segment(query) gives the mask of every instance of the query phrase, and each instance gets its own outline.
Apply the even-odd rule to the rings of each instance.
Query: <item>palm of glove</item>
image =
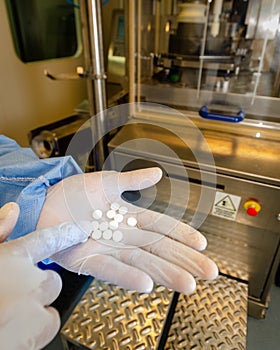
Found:
[[[67,249],[51,257],[54,261],[72,271],[91,275],[129,289],[146,292],[151,290],[153,286],[153,281],[183,293],[191,293],[195,288],[195,281],[193,276],[209,279],[216,278],[218,271],[214,262],[198,251],[206,248],[206,241],[204,236],[187,225],[165,215],[136,207],[125,203],[130,215],[137,220],[137,227],[130,227],[125,220],[119,225],[123,236],[121,242],[116,243],[112,241],[102,239],[98,240],[89,239],[84,243]],[[129,190],[139,190],[155,184],[160,180],[162,174],[159,168],[152,168],[125,173],[107,172],[100,172],[76,175],[65,179],[49,189],[38,223],[37,228],[56,225],[62,222],[69,221],[88,223],[93,220],[92,215],[94,210],[99,209],[104,213],[109,210],[111,203],[118,203],[123,204],[121,197],[122,192]]]

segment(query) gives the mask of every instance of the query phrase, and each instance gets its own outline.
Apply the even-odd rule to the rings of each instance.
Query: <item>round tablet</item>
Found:
[[[115,210],[111,210],[113,209],[109,210],[108,210],[106,214],[107,218],[112,219],[114,218],[116,214]]]
[[[119,225],[117,221],[115,220],[113,220],[109,222],[109,225],[110,229],[115,230],[117,229]]]
[[[117,230],[113,232],[113,238],[112,238],[114,242],[120,242],[123,238],[123,233],[121,231]]]
[[[107,221],[104,221],[99,224],[99,228],[102,232],[103,231],[107,230],[109,225]]]
[[[99,229],[99,222],[97,221],[92,221],[91,223],[91,227],[92,231]]]
[[[117,211],[118,210],[120,206],[117,202],[113,202],[112,204],[111,202],[110,208],[113,210]]]
[[[128,226],[135,227],[137,223],[137,222],[136,218],[132,217],[129,217],[127,220],[127,222]]]
[[[127,214],[128,210],[128,208],[124,206],[123,206],[119,207],[119,208],[118,212],[123,215]]]
[[[91,235],[92,239],[98,240],[99,239],[102,237],[102,232],[99,230],[94,230]]]
[[[102,237],[107,240],[110,240],[112,238],[112,234],[113,234],[112,230],[108,229],[106,230],[102,233]]]
[[[119,223],[121,223],[123,220],[123,215],[121,214],[116,214],[116,216],[114,218],[115,221]]]
[[[100,209],[97,209],[93,211],[92,215],[94,219],[98,220],[102,217],[103,213]]]

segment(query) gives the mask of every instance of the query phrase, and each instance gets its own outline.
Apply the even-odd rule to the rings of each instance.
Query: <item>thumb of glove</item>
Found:
[[[83,223],[78,224],[70,223],[63,223],[56,226],[50,227],[35,231],[25,236],[23,236],[15,240],[4,243],[0,246],[0,251],[13,255],[21,256],[30,258],[34,264],[51,256],[58,252],[83,242],[87,240],[91,230]]]

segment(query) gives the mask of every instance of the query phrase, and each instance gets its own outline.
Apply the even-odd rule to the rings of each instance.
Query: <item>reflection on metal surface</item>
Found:
[[[278,134],[273,130],[268,130],[257,125],[245,125],[241,122],[238,126],[232,126],[228,127],[227,123],[207,122],[197,121],[197,118],[190,118],[191,121],[200,128],[201,132],[213,154],[218,172],[225,171],[231,175],[240,174],[249,179],[253,178],[259,180],[259,177],[266,178],[273,178],[277,179],[279,175],[278,167],[280,146]],[[116,138],[112,143],[116,143],[118,146],[130,139],[147,138],[161,142],[173,149],[184,162],[195,162],[196,160],[192,151],[201,152],[205,152],[205,143],[202,142],[199,134],[195,132],[195,127],[190,127],[183,118],[170,117],[162,116],[159,125],[155,125],[146,124],[144,119],[139,119],[139,123],[135,124],[127,125],[119,132]],[[169,128],[180,132],[181,137],[188,142],[184,142],[175,135],[170,132]],[[257,138],[255,136],[256,132],[262,132],[263,137]],[[217,125],[222,129],[217,131],[213,129]],[[155,160],[161,156],[154,154]],[[151,149],[149,156],[154,152]]]
[[[61,334],[66,350],[71,343],[78,348],[105,350],[146,350],[159,349],[159,341],[164,331],[164,323],[169,312],[169,306],[172,298],[173,292],[161,286],[157,286],[152,294],[141,294],[133,292],[127,292],[120,288],[94,280],[91,285],[78,304],[63,328]],[[209,282],[198,280],[196,292],[188,296],[180,295],[164,349],[168,350],[191,349],[246,349],[247,295],[247,285],[221,276],[217,280]]]
[[[235,149],[236,147],[234,138],[229,137],[226,135],[217,135],[213,133],[212,134],[208,132],[209,133],[205,133],[205,137],[207,137],[207,143],[211,150],[214,155],[230,156],[235,154]],[[204,148],[200,149],[205,152]]]
[[[205,253],[207,256],[215,261],[219,268],[220,272],[226,275],[239,280],[247,281],[249,280],[250,266],[249,268],[250,260],[253,260],[251,256],[253,254],[246,254],[248,249],[246,243],[242,245],[240,241],[228,237],[218,238],[214,234],[208,233],[204,235],[208,238],[207,239],[208,245]],[[225,250],[229,253],[225,256],[222,250]]]
[[[126,63],[126,56],[125,37],[124,10],[116,9],[118,10],[114,10],[111,25],[111,41],[109,46],[108,55],[108,67],[107,65],[108,81],[111,83],[118,83],[122,84],[123,83],[126,71],[125,67]]]
[[[180,295],[173,319],[165,349],[170,350],[190,349],[195,350],[220,350],[224,349],[228,350],[232,349],[239,350],[246,349],[247,298],[247,288],[246,284],[239,283],[226,277],[220,276],[217,280],[210,282],[200,281],[196,292],[188,296]]]

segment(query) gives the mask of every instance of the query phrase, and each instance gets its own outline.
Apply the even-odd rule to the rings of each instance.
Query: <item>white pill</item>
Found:
[[[120,205],[118,203],[114,202],[113,202],[110,207],[111,209],[117,211],[120,207]]]
[[[102,237],[102,233],[101,230],[94,230],[91,235],[92,239],[98,240],[99,239]]]
[[[116,242],[120,242],[123,238],[123,233],[121,231],[117,230],[113,232],[113,241]]]
[[[107,221],[104,221],[99,224],[99,229],[102,231],[104,231],[108,229],[108,225],[109,226]]]
[[[111,209],[112,210],[108,210],[106,214],[106,215],[109,219],[113,219],[115,217],[116,213],[116,211]]]
[[[117,229],[119,225],[117,221],[115,220],[113,220],[109,222],[109,225],[110,229],[115,230]]]
[[[92,221],[91,223],[91,227],[92,231],[99,229],[99,222],[97,221]]]
[[[103,213],[100,209],[97,209],[93,211],[92,215],[94,219],[98,220],[102,217]]]
[[[113,219],[119,223],[121,223],[123,220],[123,215],[121,214],[116,214],[115,218]]]
[[[128,210],[128,208],[124,206],[121,206],[118,211],[119,213],[123,215],[127,214]]]
[[[135,227],[137,223],[137,222],[136,218],[132,217],[129,217],[127,220],[127,224],[132,227]]]
[[[107,240],[110,240],[111,239],[113,234],[112,230],[108,229],[106,230],[102,233],[102,237]]]

